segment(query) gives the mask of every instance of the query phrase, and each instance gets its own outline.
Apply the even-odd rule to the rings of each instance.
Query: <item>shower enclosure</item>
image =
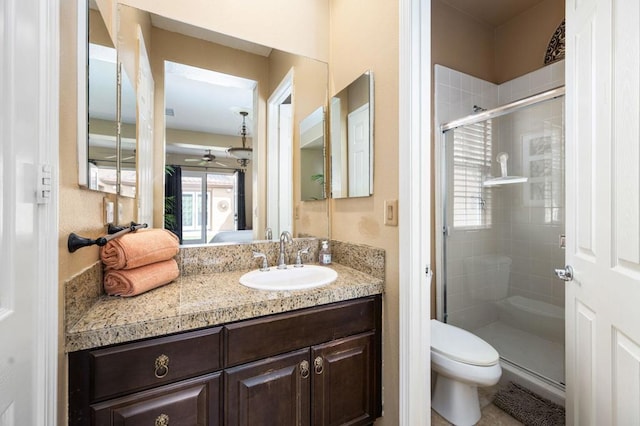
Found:
[[[503,366],[520,375],[529,377],[559,389],[564,388],[564,283],[554,275],[554,269],[564,267],[564,237],[565,229],[564,190],[564,89],[560,88],[488,111],[484,111],[442,126],[442,166],[440,175],[443,237],[442,280],[439,284],[439,316],[449,323],[470,331],[487,341],[500,353]]]

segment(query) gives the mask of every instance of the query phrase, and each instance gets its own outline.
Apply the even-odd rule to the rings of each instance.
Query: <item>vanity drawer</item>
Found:
[[[227,325],[226,348],[226,366],[232,366],[287,352],[375,329],[379,326],[376,319],[380,317],[381,305],[380,297],[375,296],[295,311],[290,313],[274,315]]]
[[[97,426],[171,425],[175,424],[212,426],[221,424],[221,409],[220,405],[221,372],[202,377],[168,385],[95,404],[91,406],[91,424]]]
[[[108,348],[89,351],[89,362],[93,379],[91,386],[91,400],[96,401],[200,375],[222,369],[221,354],[221,327],[170,336]]]

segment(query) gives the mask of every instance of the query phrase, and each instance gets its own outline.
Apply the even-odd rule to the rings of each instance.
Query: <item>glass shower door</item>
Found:
[[[445,166],[443,196],[445,234],[444,261],[444,309],[446,321],[476,334],[494,346],[503,359],[549,382],[560,385],[564,384],[564,284],[554,276],[554,268],[564,268],[564,250],[561,246],[564,235],[564,99],[560,97],[530,105],[483,121],[473,122],[444,132]],[[506,174],[512,179],[502,179]]]

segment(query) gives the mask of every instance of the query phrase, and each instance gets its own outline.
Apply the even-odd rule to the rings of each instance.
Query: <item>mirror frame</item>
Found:
[[[88,98],[88,29],[89,21],[88,12],[89,8],[87,0],[77,0],[77,7],[77,85],[77,154],[78,182],[79,186],[88,189]]]
[[[330,148],[329,163],[330,177],[328,190],[331,198],[334,199],[359,198],[371,196],[374,192],[374,160],[375,156],[374,131],[375,126],[374,117],[375,104],[374,91],[374,76],[372,70],[367,70],[361,74],[334,95],[329,98],[328,105],[329,110],[328,119],[328,135],[330,142],[329,144]],[[338,197],[334,196],[333,187],[334,172],[333,167],[333,163],[334,149],[348,141],[342,141],[341,137],[336,138],[332,132],[333,126],[332,120],[333,116],[331,109],[333,104],[332,100],[339,94],[348,89],[351,84],[364,76],[368,76],[369,104],[369,189],[367,194],[350,196],[346,195]],[[347,176],[343,178],[348,179],[349,170],[347,168]]]

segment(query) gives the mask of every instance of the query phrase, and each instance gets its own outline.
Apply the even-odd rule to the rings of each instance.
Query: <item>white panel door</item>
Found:
[[[57,191],[58,147],[58,31],[59,3],[54,0],[46,3],[17,0],[2,0],[0,7],[0,163],[0,426],[56,424],[56,399],[58,275]],[[75,160],[66,167],[75,167]]]
[[[347,119],[348,162],[349,166],[348,173],[348,180],[349,184],[348,191],[349,197],[370,196],[370,151],[369,124],[370,120],[369,107],[369,103],[367,103],[348,114]]]
[[[566,4],[567,24],[567,137],[566,141],[567,221],[567,263],[574,268],[574,280],[566,283],[567,425],[640,425],[640,24],[640,3],[636,0],[568,0]]]

